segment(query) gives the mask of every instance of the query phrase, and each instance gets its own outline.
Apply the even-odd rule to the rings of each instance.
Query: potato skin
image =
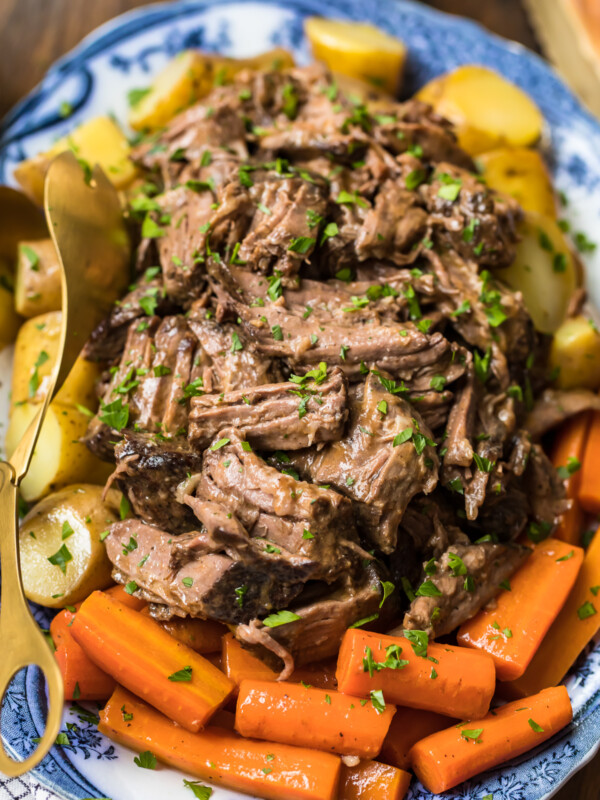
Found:
[[[15,305],[18,313],[28,318],[52,311],[61,310],[61,292],[60,269],[55,247],[50,238],[34,241],[23,241],[19,243],[15,288]]]
[[[543,118],[538,108],[523,91],[494,71],[478,65],[464,65],[434,79],[419,90],[417,98],[432,105],[436,111],[454,124],[460,145],[471,155],[477,155],[503,145],[526,146],[534,143],[542,136]]]
[[[38,403],[42,401],[47,391],[52,368],[55,362],[59,344],[61,321],[61,311],[53,311],[27,320],[21,327],[17,336],[12,381],[12,395],[11,414],[15,407],[25,402]],[[79,357],[76,361],[68,377],[56,397],[57,402],[69,405],[80,405],[94,412],[97,406],[95,383],[101,373],[98,365]],[[37,379],[33,375],[37,371]]]
[[[525,210],[541,214],[553,219],[557,218],[557,209],[556,198],[547,169],[539,152],[526,147],[503,147],[480,155],[477,160],[482,167],[485,179],[490,188],[515,198]]]
[[[25,593],[29,600],[48,607],[59,608],[82,601],[94,590],[105,588],[111,584],[111,563],[106,554],[104,545],[100,540],[100,535],[111,523],[119,518],[118,511],[119,492],[110,493],[106,502],[102,501],[103,487],[89,484],[74,484],[46,497],[34,506],[22,521],[19,534],[21,566]],[[47,560],[62,548],[66,547],[68,560],[63,569]]]

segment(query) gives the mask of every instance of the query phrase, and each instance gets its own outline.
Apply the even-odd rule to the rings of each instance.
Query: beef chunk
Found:
[[[195,449],[204,449],[223,428],[233,427],[246,437],[252,446],[262,450],[297,449],[341,438],[346,417],[346,382],[342,372],[335,368],[328,377],[323,370],[323,379],[306,386],[292,382],[269,384],[243,391],[206,395],[192,399],[188,439]]]
[[[132,431],[124,431],[121,441],[114,447],[117,467],[113,477],[119,487],[128,498],[133,511],[141,520],[171,533],[179,534],[194,530],[199,523],[189,507],[175,501],[176,488],[190,474],[201,471],[201,455],[188,447],[185,440],[160,438]]]
[[[534,440],[537,440],[546,433],[559,425],[570,417],[587,410],[600,411],[600,399],[597,394],[585,389],[560,390],[546,389],[537,401],[527,417],[525,425]]]
[[[261,539],[263,550],[270,551],[278,550],[310,560],[312,567],[312,578],[330,582],[350,567],[361,552],[358,546],[350,501],[334,491],[301,481],[266,464],[233,429],[224,429],[211,447],[205,451],[202,473],[193,478],[184,501],[188,503],[202,522],[206,525],[205,502],[222,506],[236,518],[253,539]]]
[[[395,549],[398,525],[412,497],[419,492],[430,493],[436,485],[438,461],[431,433],[413,407],[401,397],[388,391],[385,384],[390,385],[384,376],[369,375],[365,384],[362,397],[354,399],[350,405],[350,417],[347,435],[340,441],[327,445],[320,450],[312,450],[293,456],[292,460],[302,474],[309,475],[314,482],[333,486],[355,501],[359,522],[373,543],[387,554]]]

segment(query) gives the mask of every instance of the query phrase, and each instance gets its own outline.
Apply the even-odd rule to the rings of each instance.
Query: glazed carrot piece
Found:
[[[497,709],[493,713],[479,720],[466,722],[431,735],[415,744],[410,751],[412,766],[418,778],[431,793],[437,794],[452,788],[475,775],[520,755],[544,742],[568,724],[572,718],[572,708],[566,687],[561,686],[545,690],[524,700],[518,700]]]
[[[99,731],[113,740],[138,752],[150,751],[157,759],[198,779],[271,800],[335,800],[341,765],[340,759],[332,754],[284,745],[243,739],[234,732],[213,725],[198,733],[192,733],[180,727],[121,687],[119,686],[100,715]]]
[[[338,795],[339,800],[402,800],[407,792],[412,777],[408,772],[374,761],[361,761],[356,767],[349,767],[342,764],[341,772],[340,787]]]
[[[409,770],[411,766],[409,751],[416,742],[436,732],[447,728],[451,720],[446,716],[433,712],[405,707],[398,707],[389,729],[378,757],[380,761],[403,770]]]
[[[125,606],[104,593],[96,591],[85,600],[77,614],[71,630],[74,638],[82,647],[90,659],[122,685],[144,698],[186,729],[196,732],[226,702],[234,687],[227,677],[200,655],[173,638],[155,621]]]
[[[96,666],[87,656],[71,634],[71,627],[75,618],[76,610],[65,609],[57,613],[50,624],[50,633],[56,646],[55,657],[57,661],[62,675],[66,700],[106,700],[114,689],[116,681]]]
[[[559,430],[554,443],[551,460],[555,468],[565,470],[569,475],[566,481],[566,497],[572,501],[572,507],[563,514],[554,534],[555,538],[574,544],[579,544],[581,540],[581,535],[584,522],[584,515],[577,496],[579,491],[581,480],[581,466],[587,437],[591,422],[592,416],[590,412],[585,412],[568,419]]]
[[[592,415],[582,459],[581,474],[577,495],[580,504],[585,511],[595,514],[600,513],[600,482],[598,478],[600,474],[600,411],[595,411]]]
[[[222,644],[222,638],[228,631],[226,626],[214,621],[188,617],[184,618],[174,617],[169,620],[160,622],[161,626],[173,637],[197,652],[203,654],[214,653],[221,650]],[[145,616],[152,617],[147,606],[141,611]]]
[[[233,634],[228,633],[222,638],[222,666],[225,673],[238,687],[242,680],[246,679],[261,680],[276,680],[278,673],[272,669],[260,659],[242,646]],[[336,666],[335,661],[329,660],[297,668],[288,680],[293,683],[303,682],[317,688],[336,691],[337,685],[335,673]]]
[[[596,533],[585,554],[582,566],[574,586],[565,604],[546,635],[524,674],[516,680],[502,685],[502,693],[509,697],[525,697],[547,687],[556,686],[564,677],[583,649],[600,629],[600,533]]]
[[[118,584],[103,591],[110,596],[133,610],[141,611],[143,609],[147,608],[147,601],[128,593],[122,585]]]
[[[494,659],[498,679],[502,681],[514,680],[523,674],[570,593],[582,565],[584,552],[582,548],[554,539],[547,539],[534,547],[532,554],[512,577],[510,581],[510,590],[504,590],[497,596],[494,609],[482,609],[472,618],[463,624],[458,631],[457,642],[461,645],[485,651]]]
[[[70,642],[63,641],[54,653],[62,675],[66,700],[98,700],[103,701],[109,698],[115,687],[114,679],[91,662],[81,647],[71,638]]]
[[[478,718],[487,713],[495,688],[495,669],[493,659],[487,654],[467,648],[436,644],[429,644],[423,648],[403,637],[391,636],[350,628],[344,635],[338,658],[337,678],[339,691],[366,698],[372,690],[382,690],[387,701],[399,705],[433,711],[456,718]],[[387,662],[387,668],[378,666]]]
[[[385,705],[380,692],[367,702],[358,698],[292,683],[250,680],[243,680],[240,686],[236,710],[236,730],[245,737],[253,737],[282,743],[368,758],[376,756],[380,750],[395,711],[393,706]]]

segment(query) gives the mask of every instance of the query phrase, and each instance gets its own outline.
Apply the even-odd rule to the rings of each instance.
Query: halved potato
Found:
[[[539,152],[526,147],[502,147],[480,155],[477,160],[481,164],[486,182],[491,188],[515,198],[525,210],[539,213],[551,218],[556,218],[557,212],[555,193],[545,164]]]
[[[25,402],[36,404],[42,401],[47,391],[49,379],[56,358],[60,335],[61,311],[53,311],[27,320],[21,327],[17,336],[12,381],[12,409]],[[68,405],[81,405],[93,412],[97,407],[97,398],[95,390],[95,383],[101,373],[98,365],[79,357],[62,387],[57,394],[56,401]]]
[[[432,105],[437,112],[451,121],[455,126],[460,145],[471,155],[476,155],[505,144],[517,146],[531,145],[538,140],[542,132],[543,118],[539,109],[521,89],[494,71],[478,65],[464,65],[429,82],[416,94],[417,98]]]
[[[304,26],[306,35],[310,42],[315,59],[324,62],[329,69],[360,80],[386,91],[395,96],[400,88],[407,50],[403,42],[372,25],[317,17],[310,17],[305,20]]]
[[[94,590],[106,588],[111,584],[111,565],[100,537],[110,524],[119,519],[118,506],[120,496],[118,492],[109,493],[106,503],[102,499],[103,487],[89,484],[74,484],[48,496],[34,506],[22,521],[19,536],[21,569],[25,594],[29,600],[48,607],[57,608],[82,601]]]
[[[17,335],[21,321],[15,309],[14,280],[12,271],[6,263],[0,259],[0,350],[14,341]]]
[[[61,308],[61,293],[60,270],[56,249],[52,240],[49,238],[35,241],[23,241],[19,243],[15,288],[15,305],[17,310],[22,316],[31,317]]]
[[[277,48],[252,58],[244,59],[233,59],[205,54],[195,50],[183,51],[170,61],[156,77],[147,91],[140,94],[139,100],[133,103],[129,117],[129,125],[138,131],[159,129],[165,125],[178,113],[208,94],[216,86],[231,82],[235,75],[244,69],[269,70],[279,70],[288,68],[294,65],[293,58],[285,49]]]
[[[517,245],[515,262],[509,267],[498,271],[497,275],[514,289],[522,292],[525,305],[530,313],[536,328],[543,333],[554,333],[564,321],[571,296],[576,287],[576,266],[567,242],[556,221],[542,215],[528,212],[519,230],[523,240]]]
[[[14,175],[24,191],[40,206],[43,202],[45,175],[53,158],[59,154],[71,149],[78,158],[92,168],[97,164],[106,172],[107,176],[117,189],[125,188],[136,176],[138,170],[129,158],[130,148],[129,142],[114,120],[107,116],[94,117],[76,128],[67,136],[57,141],[48,151],[21,162],[14,170]]]
[[[577,387],[586,387],[594,390],[600,388],[600,336],[594,322],[585,316],[581,315],[566,320],[555,332],[550,355],[551,366],[559,371],[555,382],[560,389],[569,389]]]
[[[29,470],[21,484],[21,493],[27,502],[36,501],[48,494],[78,480],[85,480],[92,483],[103,483],[112,470],[113,466],[97,459],[79,439],[86,431],[89,418],[86,414],[76,408],[53,401],[48,409],[36,447]],[[27,402],[13,408],[7,431],[5,447],[9,459],[39,409],[39,404]]]

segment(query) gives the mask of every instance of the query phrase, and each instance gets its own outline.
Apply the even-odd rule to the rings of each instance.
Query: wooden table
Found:
[[[0,117],[18,100],[37,83],[54,60],[74,46],[81,38],[103,22],[124,11],[147,4],[149,0],[0,0]],[[464,15],[477,20],[496,33],[518,41],[535,50],[539,48],[519,0],[430,0],[429,4],[445,11]],[[565,788],[556,795],[556,800],[600,800],[600,754],[591,764],[577,774]]]

